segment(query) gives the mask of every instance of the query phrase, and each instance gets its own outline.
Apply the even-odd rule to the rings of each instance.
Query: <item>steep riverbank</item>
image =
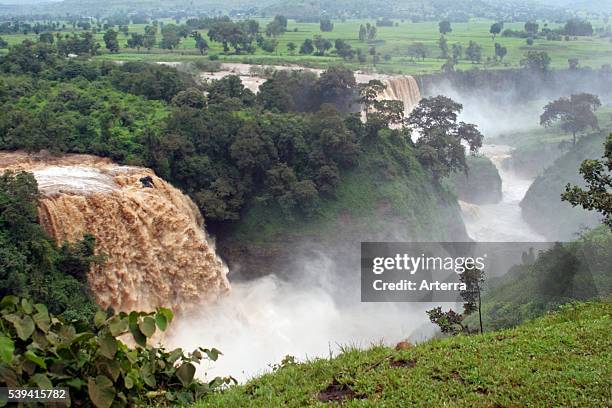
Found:
[[[502,183],[502,198],[498,203],[481,205],[477,207],[469,206],[464,206],[463,214],[469,236],[476,241],[489,242],[520,242],[543,241],[544,237],[533,230],[522,217],[520,203],[532,182],[532,180],[520,177],[513,171],[502,164],[510,157],[512,147],[503,145],[484,145],[481,150],[482,154],[489,158],[498,170]]]
[[[562,201],[560,197],[568,183],[582,185],[584,181],[578,171],[583,160],[602,157],[605,132],[600,132],[584,137],[578,141],[577,145],[556,160],[538,176],[530,187],[520,205],[525,219],[538,231],[551,240],[569,240],[575,238],[580,231],[586,228],[591,228],[599,224],[599,216],[592,212],[588,212],[581,208],[572,207],[568,202]]]

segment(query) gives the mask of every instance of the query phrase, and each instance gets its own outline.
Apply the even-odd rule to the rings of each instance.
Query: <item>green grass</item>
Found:
[[[612,396],[612,339],[610,335],[612,303],[608,301],[564,305],[558,312],[527,323],[513,329],[476,335],[432,340],[409,349],[398,351],[380,346],[364,351],[349,349],[334,359],[318,359],[301,364],[291,364],[220,394],[214,394],[193,407],[275,407],[330,406],[317,398],[331,383],[340,384],[336,388],[353,391],[355,398],[343,400],[342,406],[353,407],[498,407],[609,406]]]
[[[334,21],[334,31],[326,33],[321,32],[317,23],[300,23],[290,20],[288,26],[288,32],[280,36],[278,50],[272,54],[259,49],[252,55],[223,55],[221,44],[210,42],[211,48],[208,54],[219,54],[222,61],[244,61],[269,64],[280,64],[287,63],[304,64],[316,67],[325,67],[331,62],[343,62],[339,57],[331,55],[325,57],[307,56],[288,53],[287,42],[293,42],[299,46],[304,40],[319,34],[333,41],[338,38],[346,40],[355,48],[362,48],[366,51],[374,45],[382,56],[386,54],[393,58],[389,61],[382,60],[375,68],[370,60],[362,65],[356,62],[347,63],[351,68],[370,69],[376,68],[378,71],[392,73],[421,74],[439,71],[444,61],[438,57],[440,53],[437,43],[440,36],[437,22],[425,22],[417,23],[397,21],[398,27],[378,27],[378,35],[375,41],[368,43],[359,42],[358,37],[359,26],[368,22],[374,24],[374,20],[360,20]],[[470,40],[475,41],[483,47],[483,64],[473,64],[464,60],[458,64],[457,69],[488,68],[494,69],[518,67],[521,59],[526,51],[532,49],[548,52],[552,60],[552,68],[566,68],[568,58],[579,58],[581,65],[597,68],[612,60],[612,43],[608,38],[590,37],[578,37],[569,41],[556,41],[536,40],[533,46],[527,46],[524,39],[498,37],[493,41],[488,31],[493,21],[481,19],[473,19],[467,23],[452,23],[453,31],[446,36],[450,47],[453,43],[459,43],[466,47]],[[191,61],[207,57],[201,57],[195,47],[195,41],[191,38],[184,39],[178,48],[172,51],[157,49],[139,52],[123,47],[119,54],[110,54],[105,50],[96,58],[114,60]],[[406,54],[409,46],[416,42],[422,42],[429,48],[430,56],[423,61],[415,61]],[[504,60],[504,64],[485,64],[487,57],[493,57],[495,41],[508,48],[508,54]],[[16,44],[27,38],[35,38],[33,34],[26,35],[20,34],[2,36],[11,44]],[[144,32],[144,24],[129,26],[130,32]],[[522,29],[523,23],[506,23],[504,28]],[[126,45],[127,37],[120,32],[119,39],[121,44]],[[263,31],[269,19],[260,19],[260,25]],[[102,31],[95,36],[103,47]],[[550,23],[549,27],[554,28],[559,25]],[[595,28],[601,24],[594,21]],[[174,21],[166,20],[166,24]]]
[[[518,151],[523,149],[527,151],[536,150],[543,145],[552,144],[558,144],[564,141],[571,142],[572,138],[571,134],[566,133],[561,130],[559,126],[553,126],[551,127],[537,127],[524,131],[513,132],[501,135],[489,140],[490,143],[503,143],[515,147]],[[612,128],[612,107],[608,106],[603,106],[596,111],[596,114],[600,128],[605,129]],[[541,100],[530,104],[539,113],[543,113],[543,107],[548,101]]]

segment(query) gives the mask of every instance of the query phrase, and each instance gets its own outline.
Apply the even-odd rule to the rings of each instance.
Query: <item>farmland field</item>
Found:
[[[374,41],[364,42],[358,40],[359,25],[369,23],[374,24],[373,20],[360,20],[334,21],[333,32],[321,32],[318,23],[300,23],[289,19],[287,32],[277,37],[279,45],[274,53],[267,52],[258,47],[254,54],[225,54],[220,43],[209,41],[208,55],[218,56],[220,61],[237,61],[268,64],[299,64],[317,67],[325,67],[331,62],[342,62],[352,68],[366,69],[389,73],[421,74],[439,71],[446,60],[440,58],[438,22],[421,22],[395,21],[396,27],[377,27],[378,33]],[[561,41],[536,39],[530,47],[523,38],[503,37],[498,35],[494,41],[488,29],[494,21],[479,19],[473,19],[466,23],[452,23],[452,31],[446,35],[449,48],[458,43],[465,49],[471,40],[482,46],[482,62],[473,64],[466,59],[461,59],[455,68],[461,70],[477,68],[497,69],[519,67],[524,54],[529,50],[544,51],[550,55],[552,68],[567,68],[569,58],[578,58],[582,67],[598,68],[612,60],[612,42],[610,37],[570,37]],[[119,32],[119,41],[122,47],[119,53],[111,54],[104,47],[102,30],[95,35],[101,46],[100,54],[94,58],[110,60],[192,61],[204,58],[195,47],[195,40],[190,37],[183,39],[175,50],[156,49],[135,51],[126,47],[127,37]],[[339,38],[345,40],[355,49],[361,48],[367,54],[370,48],[375,47],[381,61],[374,66],[370,55],[366,63],[361,64],[356,60],[344,61],[331,50],[324,56],[304,55],[288,51],[287,44],[292,42],[298,47],[307,38],[312,39],[316,34],[333,41]],[[409,55],[409,47],[415,43],[423,43],[427,49],[428,56],[422,60]],[[11,46],[27,38],[34,39],[35,34],[2,35]],[[508,52],[502,62],[494,61],[494,43],[507,47]],[[131,24],[128,32],[144,33],[145,24]],[[504,29],[523,30],[523,23],[505,23]],[[262,31],[270,19],[258,19]],[[602,26],[603,22],[593,21],[594,29]],[[173,20],[161,20],[164,24],[177,23]],[[560,24],[548,23],[549,28],[557,28]],[[540,28],[547,23],[540,20]],[[206,31],[201,31],[206,38]]]

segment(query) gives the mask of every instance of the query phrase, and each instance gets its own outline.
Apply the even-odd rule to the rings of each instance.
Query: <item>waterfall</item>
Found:
[[[460,202],[461,209],[469,236],[476,241],[483,242],[544,242],[545,238],[532,229],[523,218],[519,204],[533,180],[520,178],[513,171],[506,169],[503,165],[504,160],[510,156],[512,150],[511,146],[485,144],[480,150],[485,156],[489,157],[498,170],[502,181],[502,200],[494,204],[475,205]]]
[[[59,158],[39,158],[23,153],[0,153],[0,169],[24,170],[33,173],[38,183],[41,196],[39,200],[39,217],[41,225],[58,243],[75,241],[82,238],[85,233],[96,237],[96,253],[104,256],[104,262],[93,266],[88,275],[89,286],[98,304],[104,308],[111,307],[118,311],[150,310],[158,306],[172,307],[179,310],[217,297],[229,291],[226,266],[217,255],[213,244],[204,230],[202,217],[194,203],[177,189],[155,175],[152,170],[140,167],[120,166],[108,160],[86,155],[69,155]]]
[[[379,95],[379,99],[384,100],[398,100],[404,102],[404,109],[406,117],[410,113],[415,106],[419,103],[421,96],[417,81],[413,76],[396,76],[394,77],[389,77],[382,81],[386,86],[386,90]]]

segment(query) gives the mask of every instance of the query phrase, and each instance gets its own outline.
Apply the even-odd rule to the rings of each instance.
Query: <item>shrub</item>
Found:
[[[81,322],[68,322],[49,314],[46,306],[12,296],[6,296],[0,303],[0,381],[10,387],[68,388],[72,405],[81,406],[91,403],[99,408],[108,408],[114,403],[122,406],[131,405],[159,405],[171,403],[189,403],[215,389],[236,381],[231,378],[216,378],[207,384],[195,379],[196,364],[205,359],[215,361],[221,353],[215,349],[199,349],[187,355],[180,349],[168,351],[161,347],[153,347],[147,343],[158,330],[165,331],[173,316],[171,310],[159,308],[153,313],[135,312],[112,315],[99,311],[96,315],[92,326]],[[120,340],[119,336],[128,336],[136,344],[132,349]]]

